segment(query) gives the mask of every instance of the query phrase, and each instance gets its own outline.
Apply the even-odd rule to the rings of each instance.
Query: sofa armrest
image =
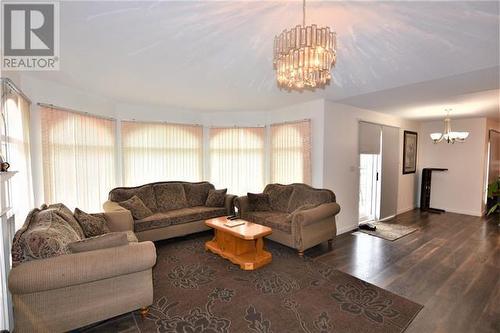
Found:
[[[105,212],[104,216],[106,220],[108,228],[113,232],[128,231],[134,231],[134,221],[131,212],[125,209],[124,210]]]
[[[116,202],[109,200],[103,203],[103,208],[104,212],[125,211],[129,211],[127,209],[121,206]]]
[[[322,220],[328,217],[333,217],[340,212],[340,206],[334,202],[322,204],[317,207],[311,209],[300,211],[294,214],[292,221],[299,223],[304,226],[314,223],[314,222]]]
[[[250,208],[248,198],[247,196],[240,196],[235,199],[235,205],[238,209],[238,213],[240,217],[245,213],[250,211]]]
[[[12,294],[24,294],[56,289],[77,285],[151,269],[156,264],[156,247],[151,241],[136,243],[130,243],[129,245],[92,251],[59,256],[51,258],[36,260],[23,263],[13,268],[9,275],[9,288]]]
[[[226,209],[228,215],[233,215],[234,213],[234,201],[237,197],[236,195],[226,194],[225,199],[225,203],[224,205]]]

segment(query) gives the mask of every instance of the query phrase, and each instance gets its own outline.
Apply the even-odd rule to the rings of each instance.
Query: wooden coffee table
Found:
[[[206,225],[214,229],[215,233],[215,237],[210,241],[206,242],[205,249],[217,254],[231,261],[232,263],[240,265],[240,268],[244,270],[254,270],[267,264],[272,261],[272,254],[264,250],[263,237],[272,234],[271,228],[243,220],[245,224],[233,227],[228,227],[224,225],[228,221],[225,216],[211,219],[205,221]]]

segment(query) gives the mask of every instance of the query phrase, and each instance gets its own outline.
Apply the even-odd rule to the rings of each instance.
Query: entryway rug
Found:
[[[367,234],[385,239],[391,241],[393,241],[412,233],[417,230],[417,228],[404,226],[404,225],[395,224],[382,222],[376,222],[376,231],[371,231],[359,229],[359,231]]]
[[[421,309],[421,305],[382,289],[309,258],[300,259],[295,251],[270,241],[266,241],[267,248],[273,255],[272,263],[255,271],[241,271],[239,267],[220,257],[204,250],[204,243],[211,237],[207,234],[183,240],[157,242],[158,259],[154,271],[154,304],[145,320],[137,313],[116,319],[116,332],[132,332],[135,327],[138,332],[211,332],[256,332],[260,333],[303,332],[355,332],[403,332]],[[97,332],[112,331],[111,321],[90,329],[84,332]]]

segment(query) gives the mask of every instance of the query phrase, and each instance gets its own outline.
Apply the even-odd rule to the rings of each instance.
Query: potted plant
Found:
[[[500,211],[500,176],[497,180],[492,183],[488,184],[487,194],[490,204],[487,206],[490,206],[487,213],[488,216],[496,212],[497,210]]]

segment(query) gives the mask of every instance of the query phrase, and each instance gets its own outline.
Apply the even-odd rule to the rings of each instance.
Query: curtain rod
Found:
[[[292,124],[304,122],[308,121],[311,122],[311,120],[310,118],[306,118],[304,119],[289,121],[287,121],[283,122],[275,123],[270,124],[270,126],[275,126],[287,124]]]
[[[40,103],[40,102],[36,104],[41,107],[53,109],[75,113],[93,117],[109,120],[115,121],[116,119],[112,117],[93,114],[92,114],[88,112],[81,111],[65,107],[63,107],[47,103]]]
[[[16,85],[11,79],[4,77],[0,77],[0,79],[2,82],[6,84],[16,93],[23,97],[31,106],[32,102],[31,99],[19,88]]]
[[[86,115],[109,120],[124,122],[146,123],[155,124],[170,124],[175,125],[194,126],[205,127],[204,125],[200,124],[181,123],[165,121],[149,121],[145,120],[125,119],[117,119],[117,118],[98,115],[92,114],[88,112],[81,111],[48,103],[42,103],[37,103],[38,106],[52,109],[56,109],[69,112]],[[205,126],[212,129],[219,128],[263,128],[269,125],[244,126],[233,125],[231,126],[221,126],[214,125],[210,126]],[[270,126],[286,124],[290,124],[297,123],[305,121],[311,121],[310,117],[304,119],[289,121],[281,122],[269,124]]]
[[[231,125],[233,126],[221,126],[214,125],[210,126],[206,126],[209,128],[212,129],[229,129],[234,128],[232,129],[241,128],[250,128],[248,129],[255,128],[264,128],[267,126],[265,125],[247,126]]]
[[[190,126],[203,127],[203,125],[194,123],[195,124],[188,123],[184,123],[165,121],[149,121],[145,120],[125,119],[120,119],[120,122],[130,122],[137,123],[156,124],[166,124],[177,125]]]

